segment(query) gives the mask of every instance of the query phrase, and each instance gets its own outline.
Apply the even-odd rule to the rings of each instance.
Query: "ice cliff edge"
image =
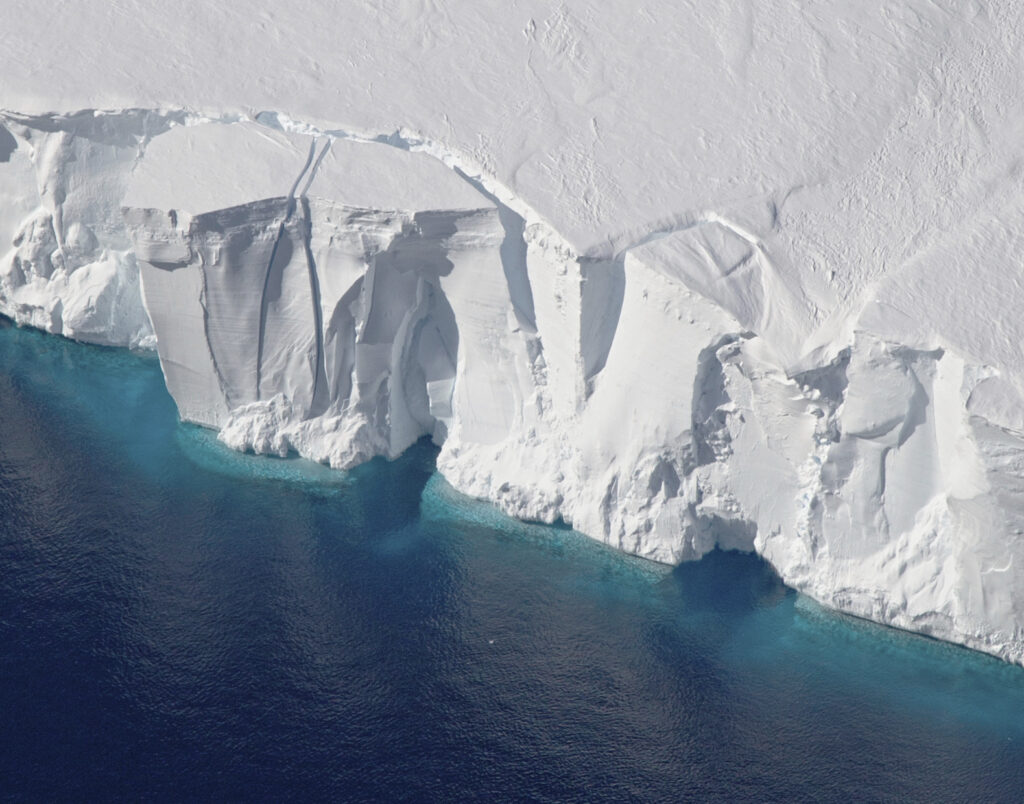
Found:
[[[717,545],[762,553],[790,585],[838,609],[1024,662],[1024,424],[1019,357],[989,331],[1021,294],[1011,278],[991,268],[986,288],[971,287],[993,246],[1013,247],[987,218],[948,245],[866,285],[855,302],[826,320],[783,259],[778,207],[760,198],[720,212],[690,213],[604,253],[575,246],[506,189],[426,142],[355,137],[266,114],[252,120],[202,118],[183,112],[135,111],[37,117],[4,114],[0,135],[0,234],[11,247],[0,261],[0,310],[22,322],[88,341],[157,348],[167,383],[183,417],[215,428],[235,448],[303,456],[344,468],[381,454],[394,457],[425,434],[441,445],[438,467],[455,487],[525,519],[565,520],[582,532],[626,551],[668,563],[697,558]],[[982,301],[955,299],[970,288]]]

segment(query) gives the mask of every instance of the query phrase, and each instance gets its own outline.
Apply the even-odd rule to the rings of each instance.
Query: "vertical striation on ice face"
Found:
[[[128,113],[4,119],[0,135],[0,235],[12,246],[0,261],[0,311],[32,325],[88,341],[156,346],[169,389],[183,418],[215,428],[235,448],[280,455],[293,452],[343,469],[378,455],[394,457],[423,435],[442,445],[437,467],[462,492],[493,501],[514,516],[551,522],[560,519],[617,548],[664,562],[695,559],[715,547],[758,551],[789,584],[837,609],[1024,661],[1024,380],[1015,292],[1000,267],[1013,261],[1019,241],[983,215],[883,276],[874,274],[830,309],[813,273],[796,271],[774,200],[760,197],[725,210],[682,213],[613,254],[581,253],[504,189],[486,186],[453,158],[396,136],[383,143],[314,130],[267,112],[255,122],[201,120],[181,113]],[[995,192],[985,203],[1017,216],[1018,201]],[[994,332],[974,332],[988,315],[1000,322]],[[786,200],[787,221],[801,209],[798,198]],[[957,291],[972,282],[982,285],[968,299]]]

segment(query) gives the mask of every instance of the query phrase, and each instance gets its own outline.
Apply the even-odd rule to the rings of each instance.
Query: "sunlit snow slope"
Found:
[[[425,434],[442,445],[438,467],[455,487],[528,519],[557,520],[629,552],[668,562],[698,557],[717,545],[761,552],[789,584],[838,609],[1024,661],[1024,293],[1020,284],[1024,221],[1024,110],[1018,92],[1024,25],[1017,3],[654,3],[643,9],[579,1],[566,3],[346,5],[296,2],[284,10],[134,2],[16,9],[0,32],[5,78],[0,97],[0,310],[24,323],[91,342],[155,348],[183,418],[218,428],[227,444],[266,453],[296,452],[341,468],[400,451]]]

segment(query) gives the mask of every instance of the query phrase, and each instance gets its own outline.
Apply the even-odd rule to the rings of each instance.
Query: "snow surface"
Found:
[[[764,554],[787,583],[841,610],[1024,661],[1024,369],[1021,270],[1024,224],[1024,109],[1019,102],[1024,10],[1017,2],[648,3],[538,2],[288,4],[59,3],[51,0],[7,9],[0,33],[0,243],[0,310],[24,323],[92,342],[156,348],[182,417],[216,427],[231,446],[281,455],[291,450],[338,467],[401,451],[423,434],[442,444],[438,467],[453,485],[523,518],[558,519],[621,549],[668,563],[698,557],[717,544]]]

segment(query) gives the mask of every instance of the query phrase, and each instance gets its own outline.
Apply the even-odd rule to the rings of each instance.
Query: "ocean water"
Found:
[[[154,358],[80,345],[6,325],[0,328],[0,798],[18,801],[164,800],[629,801],[1020,801],[1024,795],[1024,670],[969,651],[829,613],[783,586],[767,565],[754,556],[716,552],[700,562],[671,569],[621,555],[568,530],[517,523],[452,491],[433,470],[435,450],[422,443],[394,463],[377,460],[347,475],[299,461],[232,454],[205,431],[179,423]]]

